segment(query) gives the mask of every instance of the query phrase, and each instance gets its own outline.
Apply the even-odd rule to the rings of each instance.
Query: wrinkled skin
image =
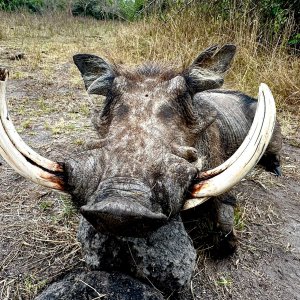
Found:
[[[221,147],[224,152],[224,157],[227,158],[232,155],[243,141],[249,130],[255,114],[257,104],[257,100],[239,92],[224,90],[218,90],[216,89],[199,93],[194,96],[194,100],[197,104],[197,109],[208,105],[213,111],[213,109],[217,111],[217,115],[215,122],[221,137]],[[279,123],[276,121],[272,138],[263,157],[259,163],[264,166],[267,170],[276,174],[277,175],[281,175],[280,164],[280,154],[282,146],[282,136]],[[207,157],[204,150],[202,156]]]
[[[192,241],[186,231],[180,217],[174,217],[166,225],[161,227],[155,231],[150,233],[145,237],[140,238],[134,237],[123,237],[98,233],[85,219],[81,220],[78,233],[78,240],[82,243],[85,263],[91,270],[119,271],[139,279],[147,284],[151,283],[153,285],[167,296],[174,293],[174,291],[180,291],[189,285],[192,277],[196,262],[196,250],[194,249]]]

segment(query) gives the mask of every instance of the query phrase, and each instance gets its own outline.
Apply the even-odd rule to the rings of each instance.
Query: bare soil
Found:
[[[236,214],[236,230],[239,241],[239,248],[232,257],[220,260],[211,259],[204,251],[199,251],[198,263],[192,283],[194,299],[300,299],[300,170],[300,149],[299,120],[295,115],[284,129],[286,137],[282,155],[283,176],[278,178],[258,168],[254,171],[234,189],[239,202]],[[76,266],[83,264],[80,246],[76,239],[78,216],[70,204],[68,197],[38,186],[24,179],[15,172],[0,157],[0,299],[33,299],[35,295],[49,283]],[[9,107],[15,124],[24,140],[41,154],[58,161],[73,152],[81,149],[87,139],[96,137],[89,122],[88,103],[82,86],[76,76],[75,83],[70,83],[74,69],[70,61],[60,64],[53,63],[51,78],[39,68],[33,69],[27,73],[26,62],[32,58],[26,52],[23,61],[10,61],[9,56],[15,51],[23,51],[8,45],[0,46],[0,64],[8,65],[12,71],[12,78],[9,83],[8,90]],[[281,111],[280,118],[286,123],[287,112]]]

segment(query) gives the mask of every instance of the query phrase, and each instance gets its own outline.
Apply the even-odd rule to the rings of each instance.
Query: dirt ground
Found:
[[[287,111],[281,111],[278,116],[282,122],[285,137],[282,158],[283,176],[278,178],[258,168],[254,171],[234,189],[238,199],[238,206],[236,210],[236,229],[239,240],[239,248],[232,257],[215,261],[200,250],[197,268],[192,283],[192,289],[195,299],[300,299],[300,169],[300,143],[299,118]],[[69,270],[83,263],[79,244],[76,239],[76,230],[78,223],[78,216],[70,204],[70,199],[66,196],[38,186],[24,179],[15,172],[0,158],[0,299],[33,299],[35,295],[49,283]],[[40,51],[41,59],[51,60],[51,73],[41,65],[35,68],[27,69],[27,62],[32,58],[28,48],[23,60],[11,60],[11,56],[23,50],[22,43],[0,43],[0,64],[8,66],[11,70],[11,79],[8,86],[9,107],[14,123],[24,140],[39,153],[57,161],[74,152],[80,151],[86,140],[95,137],[89,118],[89,105],[78,74],[76,74],[70,58],[58,63],[51,56],[51,50]]]
[[[287,140],[283,149],[283,177],[277,178],[261,170],[254,170],[235,190],[238,196],[238,206],[243,214],[243,227],[236,223],[239,240],[239,249],[231,258],[215,261],[200,255],[198,266],[193,282],[195,299],[300,299],[300,226],[299,209],[300,191],[299,178],[300,149],[289,145]]]

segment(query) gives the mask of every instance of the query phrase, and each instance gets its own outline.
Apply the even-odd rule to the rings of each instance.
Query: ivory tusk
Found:
[[[211,197],[219,195],[225,192],[239,182],[242,178],[246,176],[257,163],[265,151],[271,139],[275,124],[276,116],[276,111],[275,102],[271,92],[267,85],[262,83],[259,89],[258,103],[255,115],[254,120],[247,136],[242,144],[232,156],[220,166],[212,170],[203,173],[202,178],[212,176],[211,178],[201,181],[193,187],[192,192],[191,192],[194,199],[187,200],[184,205],[183,210],[191,208],[201,204]]]
[[[219,174],[225,170],[235,162],[244,152],[248,147],[249,146],[254,134],[255,134],[256,130],[258,130],[258,126],[260,122],[264,117],[264,110],[259,106],[263,105],[261,101],[258,101],[256,112],[252,124],[248,133],[244,140],[240,146],[232,156],[223,163],[215,168],[213,169],[202,172],[198,175],[199,179],[207,179]]]
[[[62,190],[64,189],[63,179],[62,177],[63,173],[62,166],[59,164],[46,159],[40,156],[27,146],[19,136],[10,120],[8,116],[5,99],[6,83],[8,75],[8,71],[6,69],[0,68],[0,153],[10,166],[21,175],[39,184],[53,189]]]
[[[0,101],[0,118],[5,131],[7,135],[11,141],[20,152],[26,157],[40,166],[49,170],[54,171],[63,171],[59,164],[41,156],[29,147],[22,139],[17,132],[11,120],[7,109],[6,100],[6,84],[8,76],[8,72],[4,81],[5,82],[1,82]]]

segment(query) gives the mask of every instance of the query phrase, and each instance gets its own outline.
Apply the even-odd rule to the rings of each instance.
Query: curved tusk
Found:
[[[16,131],[9,117],[7,110],[5,98],[7,77],[8,77],[8,72],[5,68],[0,68],[0,153],[1,155],[11,167],[21,175],[39,184],[53,189],[64,190],[63,169],[59,163],[53,162],[37,154],[29,147],[25,144]]]
[[[6,69],[6,74],[4,82],[1,86],[0,101],[0,117],[4,128],[8,136],[11,141],[20,152],[26,157],[40,166],[49,170],[54,171],[62,171],[61,165],[55,162],[53,162],[41,156],[29,147],[22,139],[17,132],[11,120],[7,109],[5,93],[6,93],[6,84],[8,76],[8,73]]]
[[[258,103],[254,119],[250,129],[244,141],[234,154],[230,158],[217,168],[201,173],[199,177],[202,178],[209,178],[194,185],[191,193],[194,199],[190,199],[185,202],[183,209],[188,209],[201,204],[211,197],[219,195],[227,191],[241,180],[258,162],[265,151],[271,139],[275,124],[276,116],[276,111],[275,102],[271,92],[267,85],[262,83],[259,89]]]

